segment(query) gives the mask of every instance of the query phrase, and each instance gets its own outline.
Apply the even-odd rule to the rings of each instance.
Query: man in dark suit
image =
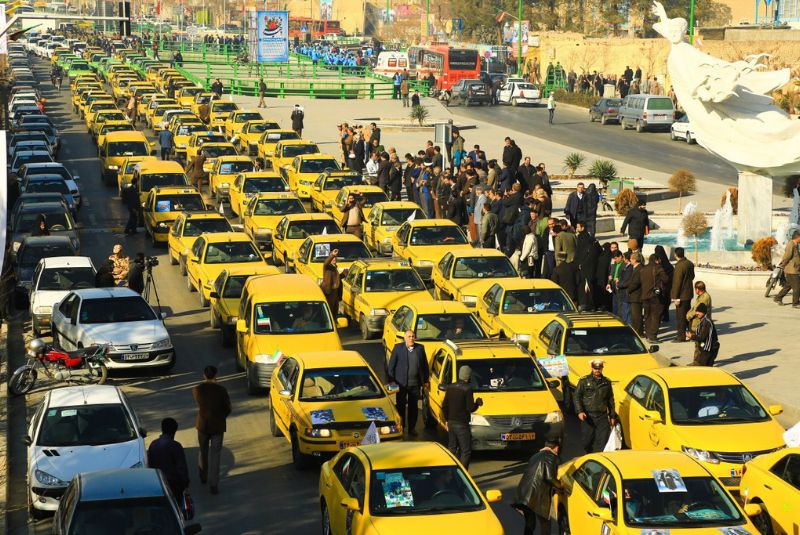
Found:
[[[218,371],[215,366],[206,366],[203,372],[205,381],[194,387],[192,393],[198,407],[198,412],[196,422],[199,446],[198,467],[201,483],[209,482],[211,494],[218,494],[220,460],[223,438],[226,428],[226,418],[231,412],[231,402],[227,390],[216,382],[216,378]]]
[[[630,275],[623,284],[627,292],[629,306],[630,306],[631,325],[637,333],[641,336],[643,335],[643,310],[642,281],[641,277],[642,271],[642,256],[638,253],[631,254],[631,270]]]
[[[404,333],[404,341],[396,344],[392,351],[388,365],[387,374],[389,384],[395,383],[398,387],[396,399],[396,405],[404,426],[412,436],[417,434],[415,429],[418,415],[418,404],[420,397],[420,388],[428,386],[429,378],[429,368],[424,346],[415,343],[416,337],[414,332],[409,330]]]
[[[678,247],[674,249],[674,254],[677,259],[673,273],[673,279],[670,297],[676,308],[676,335],[673,342],[677,343],[686,342],[687,322],[686,316],[691,306],[691,301],[693,296],[694,266],[692,262],[685,258],[685,253],[683,247]]]
[[[176,500],[180,501],[182,495],[189,485],[188,469],[184,450],[180,442],[174,439],[179,425],[176,420],[168,417],[163,419],[161,423],[162,435],[152,442],[148,449],[148,467],[161,470]]]
[[[556,255],[556,265],[551,278],[552,281],[560,286],[573,302],[578,303],[578,274],[577,267],[574,261],[568,261],[566,252],[558,252]]]

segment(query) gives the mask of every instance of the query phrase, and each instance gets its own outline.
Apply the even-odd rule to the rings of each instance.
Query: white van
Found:
[[[619,119],[623,129],[635,128],[638,133],[648,129],[658,129],[668,131],[674,121],[675,110],[672,100],[666,96],[643,94],[627,95],[619,109]]]
[[[409,68],[408,56],[406,52],[392,51],[384,51],[379,53],[374,71],[376,73],[384,76],[391,77],[397,73],[401,73]]]

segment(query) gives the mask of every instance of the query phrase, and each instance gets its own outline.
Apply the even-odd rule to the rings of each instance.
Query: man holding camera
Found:
[[[140,294],[142,294],[144,290],[144,280],[145,258],[143,253],[139,252],[131,264],[128,273],[127,284],[129,288]]]

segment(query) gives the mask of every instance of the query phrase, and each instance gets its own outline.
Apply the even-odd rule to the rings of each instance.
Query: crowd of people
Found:
[[[293,52],[309,57],[315,65],[321,63],[328,66],[359,67],[374,67],[376,54],[371,46],[364,48],[348,49],[332,44],[321,43],[304,43],[291,46]]]

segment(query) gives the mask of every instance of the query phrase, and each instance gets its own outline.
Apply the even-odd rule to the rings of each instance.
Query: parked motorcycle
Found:
[[[108,372],[105,362],[110,346],[106,345],[96,345],[74,351],[66,351],[58,349],[37,338],[30,341],[26,354],[27,360],[25,365],[21,366],[15,370],[8,384],[9,391],[15,395],[24,395],[32,389],[40,372],[50,380],[81,384],[104,384],[107,378]]]
[[[765,297],[769,297],[771,292],[779,283],[782,285],[785,283],[784,270],[780,267],[775,267],[771,273],[766,283],[766,288]]]

